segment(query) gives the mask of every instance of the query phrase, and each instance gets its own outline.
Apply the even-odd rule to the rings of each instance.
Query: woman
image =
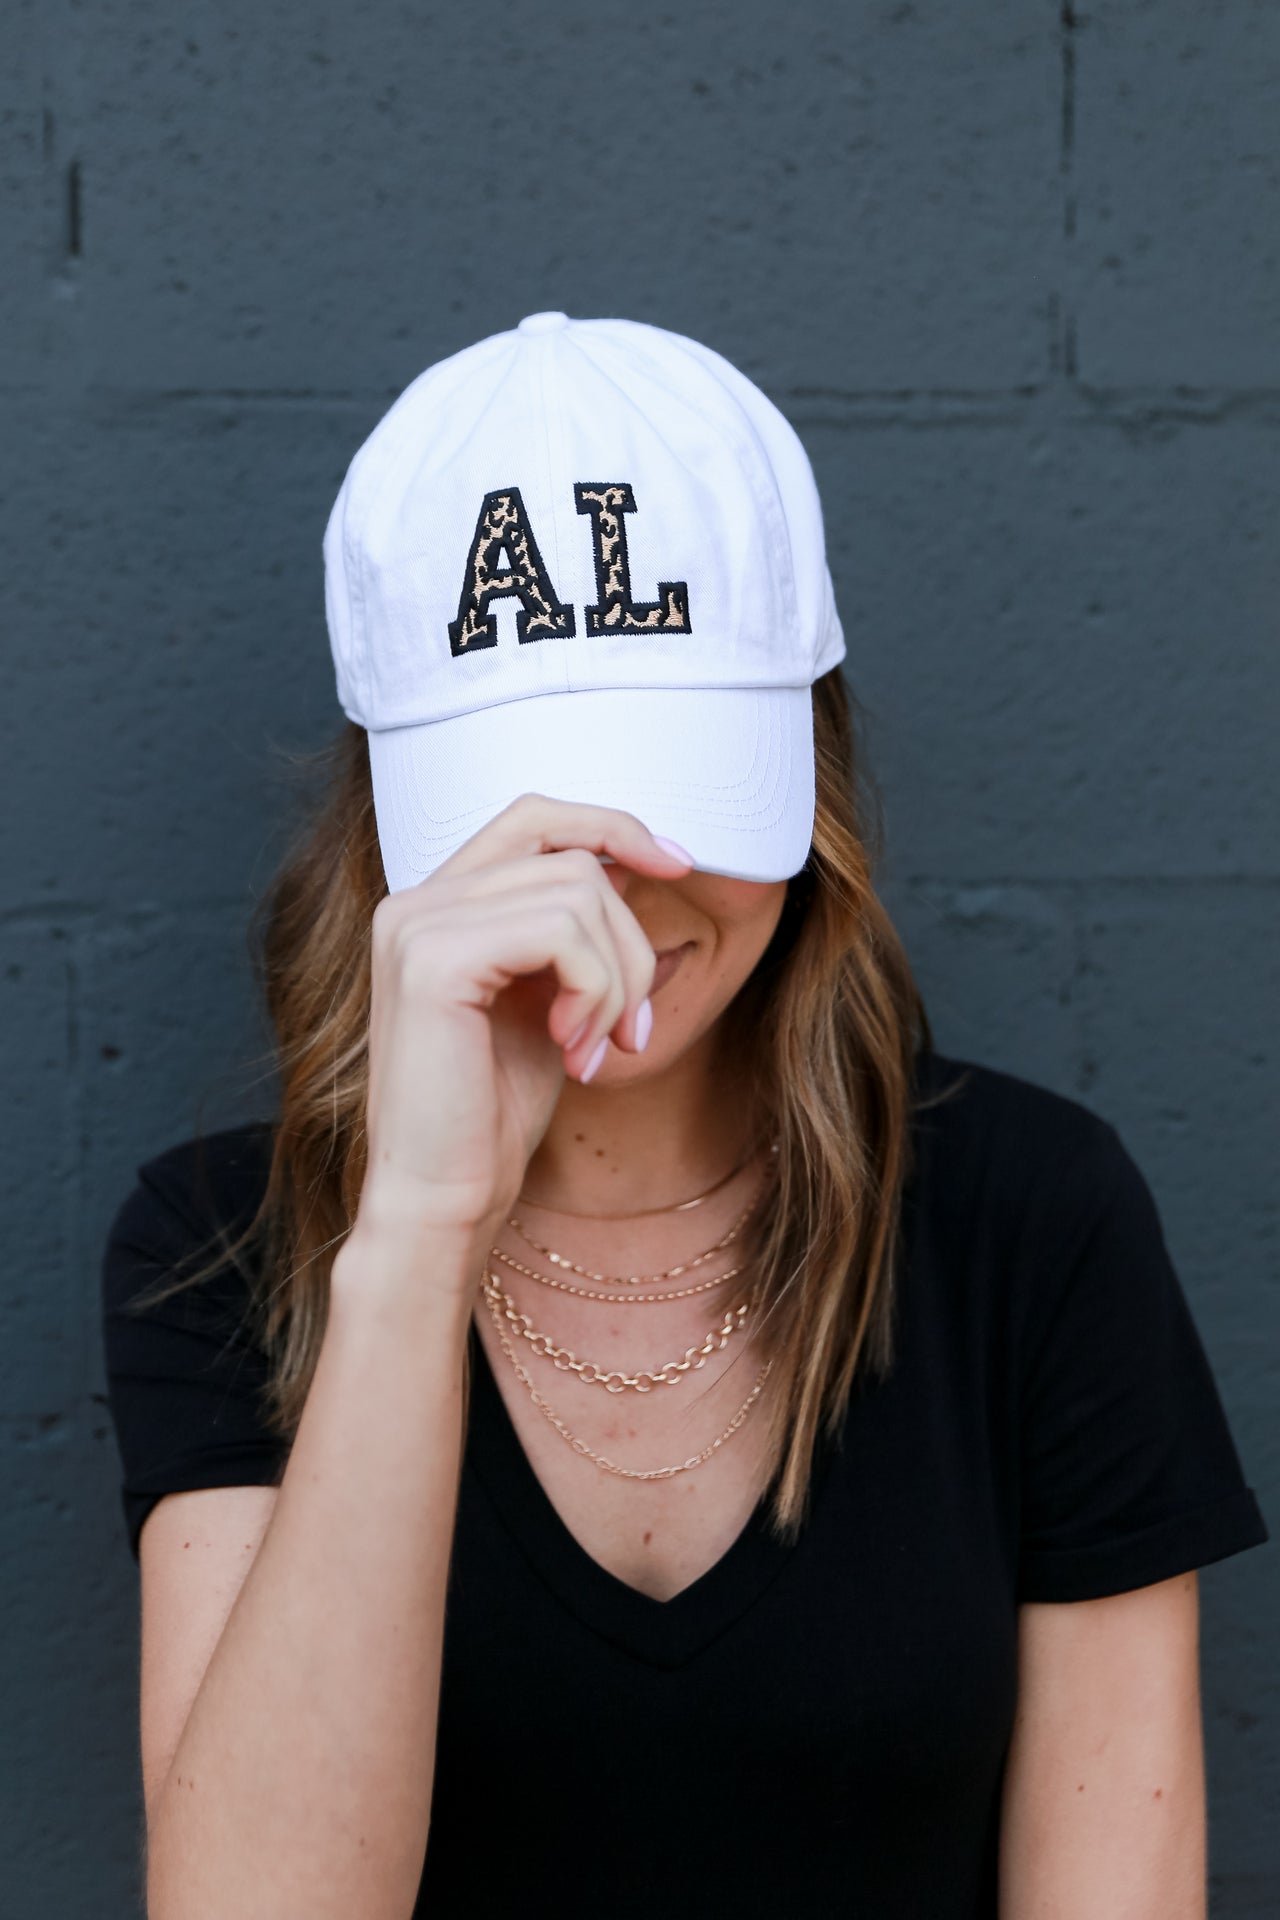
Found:
[[[108,1369],[142,1589],[142,1741],[151,1918],[519,1913],[835,1916],[1200,1916],[1206,1874],[1194,1569],[1266,1538],[1141,1173],[1108,1123],[1048,1088],[937,1054],[903,951],[873,891],[818,497],[798,439],[765,397],[716,354],[658,329],[545,314],[427,370],[353,460],[325,534],[327,616],[345,714],[329,803],[271,893],[263,960],[283,1088],[278,1119],[181,1144],[145,1164],[112,1229],[104,1269]]]

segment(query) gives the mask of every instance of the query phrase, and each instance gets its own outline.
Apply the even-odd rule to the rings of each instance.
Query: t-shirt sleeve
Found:
[[[102,1325],[108,1396],[122,1470],[121,1495],[130,1547],[136,1559],[143,1522],[164,1493],[211,1487],[278,1484],[288,1447],[267,1425],[268,1362],[252,1330],[250,1283],[244,1265],[230,1266],[151,1305],[145,1298],[158,1285],[195,1272],[215,1250],[218,1230],[237,1232],[246,1218],[220,1217],[214,1199],[227,1202],[238,1174],[243,1193],[243,1163],[235,1160],[233,1136],[211,1136],[203,1143],[187,1143],[141,1166],[110,1227],[101,1261]],[[196,1177],[213,1157],[213,1180]]]
[[[1210,1365],[1169,1253],[1150,1186],[1113,1127],[1096,1118],[1089,1145],[1059,1186],[1057,1231],[1041,1245],[1043,1285],[1033,1286],[1021,1343],[1019,1600],[1075,1601],[1133,1589],[1203,1566],[1265,1541],[1269,1536],[1254,1493],[1247,1484]]]

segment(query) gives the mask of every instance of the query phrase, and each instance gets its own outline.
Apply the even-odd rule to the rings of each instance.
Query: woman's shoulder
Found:
[[[952,1192],[969,1207],[979,1200],[991,1207],[1019,1208],[1034,1198],[1098,1199],[1133,1166],[1117,1128],[1083,1100],[1020,1074],[972,1059],[926,1050],[917,1058],[912,1123],[918,1182],[939,1199]]]
[[[1171,1253],[1153,1189],[1116,1127],[1083,1101],[1012,1072],[935,1053],[921,1060],[914,1116],[919,1153],[914,1175],[912,1288],[921,1353],[946,1355],[954,1407],[980,1407],[999,1483],[1016,1489],[1018,1599],[1075,1602],[1149,1585],[1262,1543],[1269,1536],[1252,1488],[1247,1484],[1213,1371]]]
[[[276,1122],[260,1119],[178,1140],[138,1163],[136,1171],[139,1186],[164,1198],[194,1219],[205,1220],[211,1209],[220,1215],[239,1213],[247,1204],[256,1208],[269,1171]]]
[[[142,1524],[157,1501],[170,1492],[229,1485],[274,1484],[286,1450],[271,1425],[271,1367],[259,1336],[256,1252],[246,1232],[258,1211],[270,1170],[274,1123],[256,1122],[182,1139],[141,1161],[108,1231],[101,1264],[103,1354],[108,1397],[122,1465],[121,1491],[131,1547],[136,1556]]]
[[[256,1210],[268,1177],[276,1122],[262,1119],[179,1139],[136,1163],[133,1185],[125,1196],[121,1207],[142,1208],[149,1199],[195,1227],[202,1230],[214,1220],[224,1223],[249,1209]]]
[[[132,1181],[121,1196],[107,1233],[103,1269],[104,1303],[108,1312],[122,1308],[150,1275],[176,1278],[205,1264],[219,1247],[239,1237],[257,1213],[269,1175],[275,1122],[259,1120],[179,1139],[136,1163]],[[233,1263],[212,1276],[204,1297],[222,1297],[243,1292],[246,1275],[244,1263]]]
[[[913,1154],[903,1195],[914,1264],[928,1279],[930,1293],[948,1297],[990,1329],[1047,1324],[1066,1295],[1087,1280],[1123,1290],[1131,1301],[1160,1298],[1173,1278],[1157,1200],[1145,1173],[1116,1126],[1084,1101],[1022,1075],[970,1059],[934,1053],[920,1062],[913,1119]]]

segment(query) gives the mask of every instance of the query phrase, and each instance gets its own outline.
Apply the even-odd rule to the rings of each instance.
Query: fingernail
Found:
[[[635,1037],[637,1050],[643,1051],[647,1047],[653,1028],[653,1012],[650,998],[646,997],[637,1010],[635,1025]]]
[[[691,866],[695,864],[692,856],[683,848],[679,844],[668,838],[660,835],[653,835],[655,843],[666,852],[682,862]]]
[[[605,1056],[608,1045],[608,1037],[604,1036],[601,1040],[587,1062],[580,1076],[580,1083],[585,1084],[590,1081],[598,1070]]]
[[[590,1021],[591,1015],[587,1015],[561,1045],[563,1050],[567,1052],[576,1044],[585,1032]]]

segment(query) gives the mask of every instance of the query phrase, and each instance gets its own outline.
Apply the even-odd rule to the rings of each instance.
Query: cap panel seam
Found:
[[[791,602],[781,610],[792,615],[798,602],[790,531],[778,484],[767,449],[736,397],[717,379],[731,411],[729,419],[719,418],[712,423],[717,434],[733,448],[745,481],[785,572],[786,598]],[[688,398],[664,379],[649,355],[643,355],[647,375],[667,401],[702,419]],[[646,412],[586,342],[583,349],[598,373],[642,419],[649,420]],[[759,484],[761,468],[766,479],[763,495]],[[684,355],[695,367],[699,365],[693,355]]]
[[[551,333],[533,333],[532,338],[539,343],[533,349],[536,360],[543,434],[547,495],[554,553],[554,582],[557,595],[563,593],[565,581],[560,540],[560,519],[557,509],[554,469],[551,446],[550,411],[548,397],[547,363],[553,342],[566,331],[561,328]],[[566,648],[561,646],[558,650],[563,690],[569,692],[572,686]],[[557,424],[562,418],[557,404]]]

